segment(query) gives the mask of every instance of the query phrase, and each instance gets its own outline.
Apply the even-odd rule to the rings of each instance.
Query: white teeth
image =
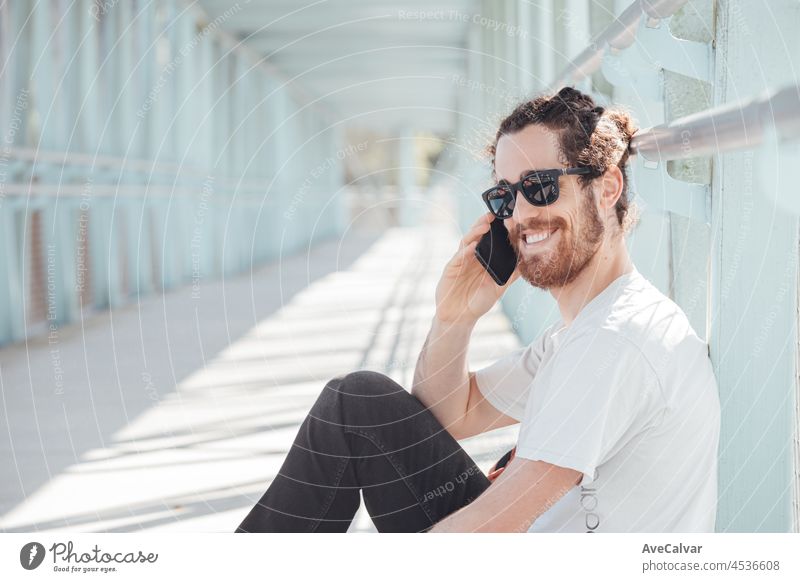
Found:
[[[550,237],[552,233],[541,233],[543,234],[530,235],[526,235],[525,239],[527,244],[531,244],[539,242],[546,239]]]

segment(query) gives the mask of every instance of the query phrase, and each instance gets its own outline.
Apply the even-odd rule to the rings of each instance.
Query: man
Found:
[[[306,418],[277,478],[236,531],[346,531],[359,503],[359,490],[378,531],[480,532],[531,531],[597,532],[610,531],[714,531],[720,403],[706,345],[695,333],[681,310],[640,275],[628,256],[624,236],[630,225],[626,165],[633,124],[624,112],[605,110],[576,89],[564,88],[556,96],[542,96],[520,105],[502,122],[490,150],[497,185],[484,195],[490,210],[464,235],[457,253],[446,266],[436,291],[436,314],[417,365],[411,395],[386,376],[370,371],[354,372],[330,381]],[[519,276],[532,285],[549,290],[558,303],[561,319],[532,343],[478,372],[468,372],[466,351],[473,327]],[[493,220],[503,220],[518,258],[517,268],[506,286],[498,286],[475,259],[474,248]],[[504,464],[484,475],[455,440],[520,422],[519,440]]]

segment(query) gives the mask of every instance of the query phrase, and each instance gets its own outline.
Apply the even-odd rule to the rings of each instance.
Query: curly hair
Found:
[[[496,180],[495,164],[496,148],[499,139],[504,135],[513,134],[532,124],[538,124],[554,131],[557,137],[560,153],[565,163],[571,166],[587,166],[592,168],[592,172],[578,178],[583,187],[600,176],[613,164],[620,168],[623,178],[623,190],[614,208],[620,225],[627,232],[635,218],[629,216],[628,180],[627,165],[630,141],[637,129],[629,114],[620,108],[605,108],[596,104],[592,97],[572,87],[564,87],[556,95],[541,95],[518,105],[500,124],[493,142],[486,149],[491,158],[492,176]]]

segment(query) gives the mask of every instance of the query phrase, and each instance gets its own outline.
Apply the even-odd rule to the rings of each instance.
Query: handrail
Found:
[[[153,160],[120,157],[111,155],[76,152],[47,151],[33,148],[17,147],[6,150],[6,158],[31,163],[61,165],[65,166],[69,164],[102,168],[124,169],[130,171],[154,174],[168,174],[172,175],[181,173],[196,174],[201,171],[200,168],[168,162],[157,162]]]
[[[642,130],[633,136],[630,146],[633,154],[639,154],[649,160],[675,160],[755,147],[763,142],[768,128],[772,128],[780,139],[800,138],[800,85],[790,85],[783,88],[746,101],[721,106],[684,117],[665,124]]]
[[[112,155],[45,150],[20,147],[14,147],[6,149],[3,154],[5,159],[31,164],[63,167],[67,166],[109,171],[129,172],[154,176],[180,177],[183,179],[190,178],[194,181],[202,181],[207,175],[207,171],[197,166],[172,162],[157,162],[149,159],[125,158]],[[241,189],[261,189],[274,177],[270,176],[256,176],[247,180],[234,176],[215,176],[215,183],[225,187],[237,187]],[[28,189],[27,184],[6,184],[6,193],[19,193],[21,188]],[[59,189],[62,184],[49,184]]]
[[[593,38],[589,46],[575,58],[571,62],[562,72],[557,79],[553,88],[557,90],[564,86],[579,82],[587,77],[600,68],[603,56],[607,46],[619,50],[626,49],[634,42],[639,21],[644,14],[651,19],[659,20],[670,16],[683,6],[688,0],[636,0],[599,34]]]
[[[755,147],[764,141],[768,128],[772,128],[781,139],[800,138],[800,85],[790,85],[779,90],[742,102],[724,105],[675,120],[669,123],[639,131],[631,141],[631,152],[650,160],[674,160]],[[636,0],[599,34],[592,41],[562,72],[552,87],[557,90],[566,85],[579,82],[600,68],[606,48],[622,50],[632,46],[642,16],[658,20],[671,16],[685,4],[687,0]]]

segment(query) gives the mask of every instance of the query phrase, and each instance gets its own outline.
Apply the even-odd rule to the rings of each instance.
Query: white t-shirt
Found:
[[[516,456],[582,471],[583,479],[531,525],[530,532],[714,532],[717,501],[717,458],[720,417],[718,390],[705,342],[696,335],[682,310],[635,270],[618,278],[585,306],[567,328],[560,320],[529,345],[476,372],[477,386],[495,408],[521,422]]]

